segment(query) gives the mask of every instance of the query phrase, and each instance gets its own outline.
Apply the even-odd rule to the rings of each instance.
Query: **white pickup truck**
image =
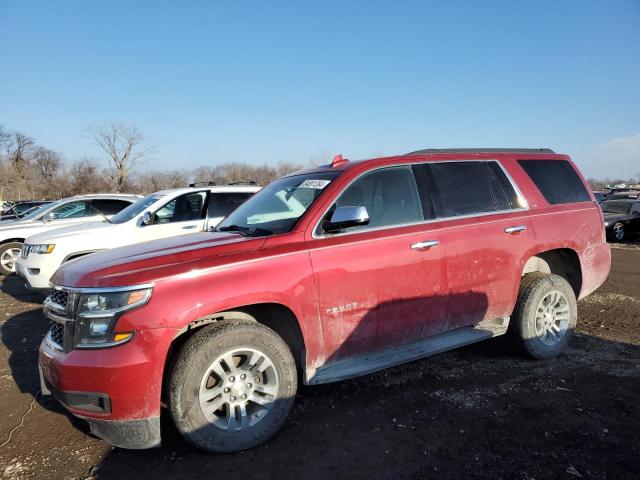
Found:
[[[229,185],[227,186],[208,186],[200,188],[193,187],[160,191],[143,198],[111,218],[102,222],[89,225],[79,225],[55,230],[27,238],[17,261],[17,272],[29,289],[41,291],[49,290],[49,279],[61,264],[87,254],[141,242],[207,230],[213,227],[238,206],[259,190],[260,186],[250,185]]]
[[[0,275],[9,275],[15,272],[15,264],[25,239],[30,236],[70,225],[85,225],[90,222],[100,222],[105,218],[115,214],[142,198],[138,195],[122,194],[88,194],[67,198],[45,205],[17,220],[10,220],[0,223]]]

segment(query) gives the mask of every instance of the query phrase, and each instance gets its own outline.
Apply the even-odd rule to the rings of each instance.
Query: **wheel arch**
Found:
[[[578,298],[582,289],[583,280],[581,263],[578,254],[574,249],[568,248],[556,248],[536,253],[530,256],[524,264],[521,276],[533,272],[550,273],[558,275],[566,279],[571,286],[575,294],[576,298]]]
[[[15,242],[24,243],[25,239],[26,238],[22,238],[19,237],[15,238],[8,238],[0,241],[0,245],[5,245],[3,244]]]
[[[306,351],[304,337],[297,317],[290,308],[280,303],[272,302],[265,302],[234,307],[206,315],[192,321],[177,333],[169,347],[165,360],[163,376],[162,398],[166,399],[166,391],[169,375],[176,355],[180,350],[182,346],[195,332],[208,325],[222,321],[236,319],[260,323],[272,329],[282,338],[290,349],[300,373],[304,372],[306,368]]]

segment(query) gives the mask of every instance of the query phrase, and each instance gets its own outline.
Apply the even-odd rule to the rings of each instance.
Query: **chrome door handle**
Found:
[[[518,233],[526,230],[526,226],[522,225],[518,226],[514,226],[510,227],[504,229],[504,232],[508,234],[514,233]]]
[[[411,249],[416,250],[420,250],[432,247],[439,245],[439,241],[437,240],[429,240],[427,241],[426,241],[415,243],[411,245]]]
[[[186,226],[183,226],[182,229],[186,230],[191,229],[195,229],[196,227],[196,225],[190,225]]]

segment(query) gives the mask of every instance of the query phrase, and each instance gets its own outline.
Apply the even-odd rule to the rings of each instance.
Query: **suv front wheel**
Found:
[[[297,387],[297,374],[294,360],[286,343],[272,330],[256,322],[231,320],[205,327],[193,335],[184,345],[179,353],[170,377],[169,401],[171,414],[178,429],[187,440],[199,448],[216,453],[239,451],[253,447],[267,440],[282,426],[292,407]]]
[[[517,303],[512,319],[512,332],[517,342],[524,352],[537,359],[544,359],[557,357],[565,348],[572,336],[576,326],[577,310],[575,294],[570,284],[563,277],[553,274],[534,272],[523,276],[519,290]]]

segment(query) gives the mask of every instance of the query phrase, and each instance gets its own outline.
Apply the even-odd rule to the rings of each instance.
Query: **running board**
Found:
[[[472,326],[455,329],[418,341],[390,347],[380,351],[351,356],[325,365],[317,369],[314,375],[307,379],[307,383],[312,385],[339,381],[364,375],[440,353],[483,340],[502,335],[506,333],[509,325],[509,316],[492,320],[484,321]]]

